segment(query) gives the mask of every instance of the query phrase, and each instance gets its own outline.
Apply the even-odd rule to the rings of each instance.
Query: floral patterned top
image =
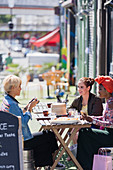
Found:
[[[98,116],[97,119],[95,115],[93,118],[93,124],[94,124],[104,127],[108,127],[113,128],[113,106],[111,108],[110,105],[113,105],[113,101],[113,97],[110,97],[107,101],[105,106],[105,110],[103,114],[103,116]]]

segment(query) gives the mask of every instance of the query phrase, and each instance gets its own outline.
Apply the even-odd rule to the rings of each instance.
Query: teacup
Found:
[[[43,112],[44,116],[48,116],[49,112],[48,114],[48,110],[43,110]]]
[[[53,103],[47,103],[48,108],[51,108],[51,104]]]
[[[75,115],[76,109],[71,108],[71,109],[68,110],[68,113],[70,117],[74,117]]]

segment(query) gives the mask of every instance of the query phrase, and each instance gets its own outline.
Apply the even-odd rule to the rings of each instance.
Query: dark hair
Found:
[[[94,85],[95,80],[92,78],[87,77],[83,77],[78,80],[81,81],[86,85],[86,87],[90,86],[90,92],[92,88],[93,83]]]

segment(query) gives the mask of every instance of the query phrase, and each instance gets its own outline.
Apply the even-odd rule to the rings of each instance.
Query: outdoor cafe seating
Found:
[[[70,150],[69,147],[70,144],[78,130],[78,129],[91,126],[88,122],[82,121],[80,121],[80,120],[77,113],[76,114],[74,117],[68,117],[68,115],[66,112],[66,107],[65,103],[51,103],[51,105],[48,105],[48,103],[42,103],[40,102],[33,110],[34,115],[33,113],[34,118],[38,121],[41,126],[39,131],[46,130],[50,130],[54,132],[56,136],[58,141],[58,145],[59,149],[56,152],[54,156],[56,158],[51,168],[51,170],[54,170],[59,161],[65,152],[67,152],[68,155],[72,160],[75,165],[78,169],[83,170],[83,169],[79,163],[76,158]],[[45,115],[45,108],[47,112],[46,113]],[[56,113],[57,111],[57,115]]]
[[[53,71],[55,72],[49,71],[47,72],[42,74],[42,78],[45,80],[46,80],[47,87],[47,91],[48,97],[47,96],[48,99],[52,98],[50,95],[50,91],[49,87],[50,85],[54,87],[54,90],[58,88],[61,88],[61,86],[64,87],[65,86],[69,87],[69,85],[67,81],[66,83],[60,79],[62,78],[62,77],[64,73],[64,71],[58,70]]]
[[[47,90],[47,95],[49,95],[45,98],[50,99],[55,98],[50,96],[50,91],[49,86],[54,84],[52,82],[54,79],[54,75],[52,73],[46,72],[48,73],[43,73],[42,76],[43,79],[46,80]]]

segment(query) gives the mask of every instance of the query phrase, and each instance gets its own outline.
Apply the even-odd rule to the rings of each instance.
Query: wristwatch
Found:
[[[27,107],[25,107],[24,110],[27,111]]]

